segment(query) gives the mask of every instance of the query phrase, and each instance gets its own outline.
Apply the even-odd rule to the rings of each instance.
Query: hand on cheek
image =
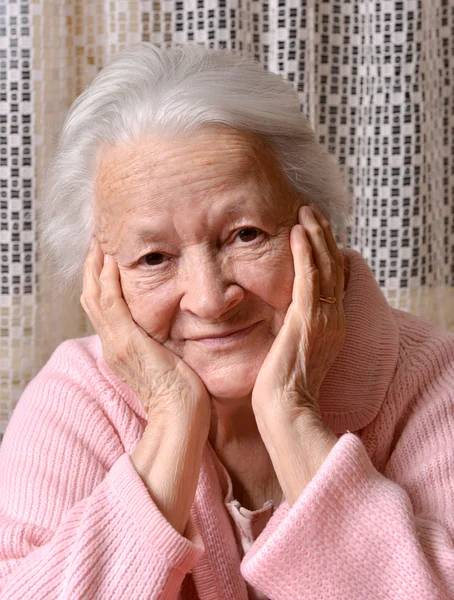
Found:
[[[258,427],[287,500],[292,504],[298,497],[325,459],[337,441],[335,434],[324,426],[318,403],[318,394],[322,381],[338,353],[345,339],[345,320],[342,303],[344,283],[343,258],[336,244],[328,223],[319,212],[308,207],[302,207],[298,214],[299,223],[292,228],[290,239],[295,271],[292,300],[285,317],[283,325],[261,367],[252,392],[252,404]]]

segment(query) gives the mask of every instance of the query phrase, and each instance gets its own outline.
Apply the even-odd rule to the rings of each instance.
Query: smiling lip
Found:
[[[193,338],[188,338],[189,341],[195,341],[203,343],[210,345],[211,344],[226,344],[230,342],[235,340],[240,339],[249,333],[257,324],[257,323],[252,324],[252,325],[242,329],[220,334],[216,336],[203,337]]]

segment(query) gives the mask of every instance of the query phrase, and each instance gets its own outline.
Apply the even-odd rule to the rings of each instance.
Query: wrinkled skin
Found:
[[[200,377],[211,395],[221,402],[243,402],[251,393],[258,371],[282,325],[291,300],[294,272],[289,240],[290,231],[297,219],[297,210],[302,201],[290,189],[275,159],[263,142],[248,134],[218,126],[203,129],[186,139],[150,138],[116,148],[105,147],[99,154],[95,209],[96,235],[104,253],[112,255],[118,264],[123,294],[134,320],[144,331],[184,360]],[[260,322],[245,344],[232,350],[213,350],[189,338],[243,328]],[[241,239],[237,233],[245,227],[258,229]],[[160,264],[147,265],[143,257],[152,252],[151,262]],[[145,231],[141,240],[139,231]]]
[[[290,501],[294,501],[336,442],[336,436],[322,426],[317,400],[319,386],[343,343],[345,326],[342,304],[344,281],[343,260],[324,216],[307,208],[288,185],[272,152],[259,138],[221,126],[209,126],[185,138],[149,137],[116,147],[103,146],[99,151],[94,203],[95,225],[94,245],[86,260],[81,302],[102,341],[104,357],[112,370],[134,390],[148,412],[149,422],[166,422],[168,432],[177,420],[187,429],[196,424],[199,439],[206,439],[209,428],[209,440],[231,475],[235,498],[250,509],[259,508],[267,498],[279,503],[283,490]],[[225,346],[198,341],[193,338],[224,335],[254,324],[254,328],[238,342]],[[337,303],[328,305],[319,301],[319,295],[335,296]],[[103,257],[113,256],[103,267]]]

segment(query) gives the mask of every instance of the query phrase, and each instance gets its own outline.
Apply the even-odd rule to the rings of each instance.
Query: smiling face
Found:
[[[148,137],[116,147],[104,146],[98,154],[95,195],[95,234],[104,253],[112,255],[118,263],[123,294],[134,319],[148,334],[167,347],[189,364],[202,379],[210,393],[219,400],[246,397],[252,390],[258,371],[283,323],[291,299],[294,273],[289,241],[290,230],[297,221],[297,210],[301,202],[290,188],[274,156],[263,141],[252,135],[222,126],[208,126],[184,138]]]

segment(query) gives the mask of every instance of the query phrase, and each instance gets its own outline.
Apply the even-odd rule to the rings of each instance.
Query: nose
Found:
[[[180,303],[181,311],[189,312],[203,320],[216,320],[240,303],[244,297],[244,290],[224,273],[222,266],[212,257],[206,257],[191,260],[189,265],[185,263],[183,279],[183,292]]]

